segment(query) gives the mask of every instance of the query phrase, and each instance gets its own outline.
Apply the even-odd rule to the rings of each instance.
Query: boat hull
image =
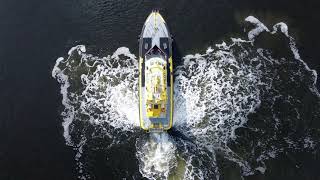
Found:
[[[172,48],[172,39],[166,23],[158,11],[153,11],[148,17],[143,27],[139,40],[139,115],[141,128],[147,131],[154,132],[159,132],[168,130],[172,127],[173,119],[173,71]]]

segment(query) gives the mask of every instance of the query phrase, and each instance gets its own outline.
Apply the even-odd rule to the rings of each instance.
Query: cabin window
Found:
[[[167,45],[168,44],[164,43],[163,44],[164,49],[167,49]]]

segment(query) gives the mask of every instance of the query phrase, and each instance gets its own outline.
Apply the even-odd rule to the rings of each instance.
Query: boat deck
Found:
[[[168,98],[166,106],[166,115],[158,118],[148,118],[147,115],[146,109],[147,109],[145,105],[143,105],[146,100],[146,89],[145,87],[141,87],[141,100],[143,104],[141,106],[142,114],[142,122],[144,127],[148,129],[158,129],[156,128],[162,129],[160,128],[166,129],[170,128],[170,117],[171,111],[170,113],[171,107],[171,102],[170,95],[166,97],[168,97]],[[167,94],[170,94],[170,87],[167,87]],[[155,126],[159,126],[160,127],[155,127]]]

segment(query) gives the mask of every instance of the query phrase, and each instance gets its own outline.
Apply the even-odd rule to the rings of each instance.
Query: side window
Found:
[[[163,44],[164,49],[167,49],[167,45],[168,44],[164,43]]]

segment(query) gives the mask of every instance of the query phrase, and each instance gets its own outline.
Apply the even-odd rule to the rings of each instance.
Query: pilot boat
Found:
[[[139,39],[139,109],[140,127],[149,132],[160,132],[168,130],[172,127],[173,119],[173,71],[172,48],[172,39],[165,21],[158,11],[152,11],[150,15],[147,18],[142,29]]]

